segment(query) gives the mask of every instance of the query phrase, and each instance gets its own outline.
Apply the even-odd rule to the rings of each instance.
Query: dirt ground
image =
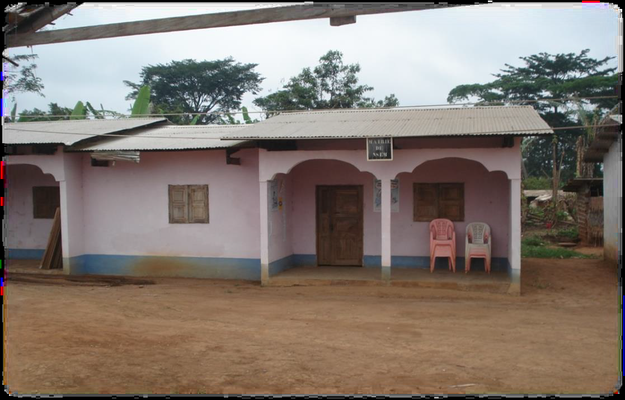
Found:
[[[164,279],[96,278],[67,280],[60,276],[27,277],[9,273],[5,294],[5,383],[12,394],[176,393],[321,394],[350,393],[368,394],[497,393],[612,393],[619,380],[619,306],[617,270],[599,260],[551,260],[523,259],[522,297],[485,293],[393,287],[264,287],[248,282],[189,279]]]

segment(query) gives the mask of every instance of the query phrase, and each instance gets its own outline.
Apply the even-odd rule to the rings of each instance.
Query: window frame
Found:
[[[465,193],[464,182],[442,182],[438,183],[420,182],[413,182],[413,222],[429,222],[434,219],[444,218],[456,222],[463,222],[465,219]],[[444,212],[444,206],[453,205],[454,199],[442,199],[442,188],[456,186],[459,191],[461,198],[459,201],[459,217],[451,217]],[[435,207],[436,211],[435,215],[432,213],[426,215],[420,212],[419,195],[429,191],[434,193],[433,205],[429,205],[429,207]],[[423,188],[423,190],[418,189]]]
[[[170,185],[168,187],[168,198],[169,224],[198,224],[196,223],[206,224],[210,223],[210,217],[209,184],[193,185]],[[195,203],[205,201],[206,205],[200,205],[205,213],[205,217],[196,217],[193,213],[199,206]],[[183,212],[184,216],[180,218],[175,217],[175,207],[183,207]],[[183,193],[183,200],[175,200],[175,194],[176,191]],[[203,199],[197,200],[194,195],[199,192],[204,194]]]
[[[33,215],[33,219],[53,219],[57,208],[60,208],[60,186],[33,186],[32,189]]]

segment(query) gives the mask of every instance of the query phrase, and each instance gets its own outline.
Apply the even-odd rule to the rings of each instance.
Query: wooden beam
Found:
[[[19,21],[15,30],[7,33],[7,37],[11,35],[24,34],[31,34],[49,24],[53,21],[68,13],[79,5],[76,3],[57,6],[52,6],[46,5],[31,16],[21,21]]]
[[[240,150],[240,148],[226,148],[226,163],[229,165],[241,165],[241,160],[242,159],[238,158],[231,157],[232,155]]]
[[[343,18],[361,15],[423,10],[440,8],[453,7],[458,5],[426,3],[388,4],[329,4],[317,5],[311,4],[220,13],[158,19],[101,25],[24,34],[8,34],[5,38],[7,47],[18,47],[118,37],[147,34],[256,24],[326,18]]]
[[[356,23],[356,16],[349,16],[345,17],[331,17],[330,20],[330,25],[333,26],[339,26]]]

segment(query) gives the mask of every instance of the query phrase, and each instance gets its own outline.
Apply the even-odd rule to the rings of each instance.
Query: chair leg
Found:
[[[432,273],[434,269],[435,261],[435,257],[432,255],[430,258],[430,272]]]
[[[468,256],[465,260],[465,273],[468,273],[470,270],[470,263],[471,258],[469,257]]]

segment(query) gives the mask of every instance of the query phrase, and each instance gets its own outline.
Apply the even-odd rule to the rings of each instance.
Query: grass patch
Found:
[[[521,256],[524,258],[558,258],[560,259],[577,258],[589,259],[594,257],[588,255],[582,254],[570,249],[555,247],[546,247],[544,242],[539,237],[533,236],[529,236],[522,240]]]

